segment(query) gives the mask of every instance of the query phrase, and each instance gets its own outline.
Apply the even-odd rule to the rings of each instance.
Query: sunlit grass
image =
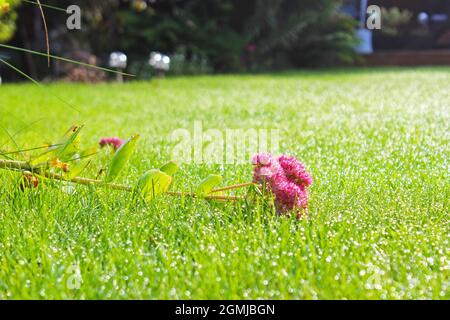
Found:
[[[411,69],[367,71],[310,72],[276,75],[197,77],[175,78],[161,81],[95,85],[55,84],[43,89],[30,84],[0,86],[0,150],[16,149],[5,131],[12,135],[20,148],[32,147],[55,141],[73,123],[85,123],[82,135],[84,146],[96,145],[101,136],[117,135],[124,138],[138,132],[142,137],[128,172],[119,179],[121,183],[134,184],[140,173],[169,161],[171,152],[170,135],[177,128],[193,129],[193,121],[202,121],[204,129],[249,128],[280,129],[281,152],[295,156],[305,163],[315,180],[311,190],[310,219],[299,221],[271,216],[258,208],[251,210],[244,204],[217,204],[200,200],[163,197],[148,205],[132,202],[130,194],[80,186],[69,196],[58,182],[33,191],[21,192],[18,187],[18,174],[0,170],[0,299],[36,298],[306,298],[340,299],[345,298],[450,298],[450,230],[448,222],[450,190],[449,185],[450,69]],[[227,185],[251,180],[251,165],[224,165],[184,164],[176,177],[175,190],[190,190],[209,173],[221,173]],[[79,289],[71,289],[72,277],[78,267],[83,278]],[[65,105],[56,96],[73,104],[80,113]]]

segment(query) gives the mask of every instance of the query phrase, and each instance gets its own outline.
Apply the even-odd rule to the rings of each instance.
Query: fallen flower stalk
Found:
[[[30,165],[27,162],[23,161],[6,160],[0,159],[0,168],[3,169],[13,169],[27,171],[32,171],[32,169]]]
[[[247,182],[249,183],[244,183],[228,186],[220,188],[214,189],[210,192],[212,193],[215,193],[225,191],[227,191],[240,188],[248,187],[255,184],[254,182]]]
[[[79,133],[83,126],[74,125],[66,132],[58,145],[49,149],[38,157],[33,159],[28,162],[11,159],[4,160],[0,158],[0,168],[22,172],[24,176],[21,182],[22,187],[36,187],[39,182],[37,178],[50,179],[86,185],[90,185],[129,192],[140,195],[145,201],[151,201],[155,196],[163,194],[171,196],[197,198],[220,201],[235,201],[244,200],[246,197],[221,194],[227,191],[255,186],[260,190],[259,194],[263,197],[268,196],[273,199],[273,204],[278,214],[290,216],[293,212],[297,218],[307,215],[307,211],[309,195],[308,188],[312,183],[312,177],[301,162],[294,157],[286,155],[274,156],[267,153],[256,154],[252,157],[253,173],[253,181],[218,188],[223,179],[221,175],[215,174],[208,174],[192,192],[178,192],[168,191],[173,181],[173,175],[180,169],[175,161],[170,161],[158,169],[154,168],[149,170],[142,174],[135,185],[131,186],[113,182],[126,166],[136,148],[136,143],[139,138],[139,134],[135,134],[126,140],[116,137],[101,138],[99,142],[100,147],[108,145],[114,147],[114,152],[108,165],[105,177],[101,180],[82,177],[78,176],[87,166],[91,162],[87,158],[96,154],[90,149],[80,150]],[[55,172],[50,168],[61,169],[65,172]],[[72,166],[67,162],[76,161]]]
[[[83,185],[93,185],[102,186],[111,189],[131,192],[135,189],[131,186],[115,183],[105,183],[105,181],[81,177],[68,178],[61,174],[48,172],[44,171],[42,172],[38,169],[33,168],[30,164],[24,161],[17,161],[0,159],[0,169],[15,170],[28,174],[34,174],[50,179],[75,183]],[[200,198],[215,200],[234,201],[242,200],[244,197],[221,195],[208,195],[200,196],[197,194],[190,192],[169,192],[171,191],[165,193],[172,196]],[[211,193],[227,190],[235,189],[237,185],[236,186],[232,186],[214,190]],[[238,185],[241,187],[251,185],[252,183]]]

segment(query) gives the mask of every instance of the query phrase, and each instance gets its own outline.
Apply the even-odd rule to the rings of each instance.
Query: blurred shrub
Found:
[[[353,48],[356,42],[354,35],[355,22],[351,17],[340,12],[341,1],[329,0],[249,0],[245,1],[235,0],[189,0],[185,1],[168,0],[154,2],[138,12],[123,6],[117,15],[119,47],[128,52],[142,52],[146,54],[152,50],[156,50],[173,55],[173,73],[192,73],[214,71],[237,71],[250,70],[255,71],[317,65],[326,65],[339,62],[350,62],[354,56]]]
[[[74,64],[63,64],[60,71],[62,76],[65,81],[75,82],[96,83],[104,81],[106,78],[106,73],[101,70],[90,68]],[[67,57],[73,60],[79,61],[85,63],[96,66],[98,65],[98,57],[82,50],[78,50],[70,53]]]
[[[82,29],[67,36],[64,23],[65,15],[59,11],[46,9],[46,15],[50,30],[50,34],[55,54],[66,55],[75,50],[81,49],[103,58],[103,63],[111,51],[122,51],[128,54],[129,70],[145,77],[151,76],[151,71],[147,65],[148,56],[151,51],[159,51],[172,56],[172,74],[221,72],[262,71],[310,66],[319,66],[351,61],[354,56],[353,48],[356,41],[354,34],[356,23],[353,18],[340,12],[341,1],[334,0],[173,0],[80,0],[78,4],[82,9]],[[26,33],[33,35],[33,39],[42,39],[42,28],[35,24],[21,26],[27,28],[34,26],[35,30]],[[64,8],[71,4],[73,0],[47,0],[46,4],[58,6]],[[33,5],[23,4],[21,13],[31,10]],[[33,40],[33,47],[38,47],[37,40]]]
[[[0,43],[5,42],[11,39],[14,34],[16,27],[15,20],[16,22],[17,14],[15,10],[20,3],[20,0],[0,0]]]
[[[314,66],[327,65],[339,62],[351,62],[354,57],[354,47],[356,43],[354,32],[356,22],[349,16],[340,12],[341,1],[319,0],[255,0],[253,13],[246,24],[245,33],[252,46],[254,58],[257,62],[256,64],[265,68],[284,68],[304,66]]]
[[[176,56],[173,62],[178,71],[193,69],[213,69],[217,71],[237,70],[240,66],[240,55],[243,44],[243,38],[232,19],[236,9],[232,1],[220,0],[192,0],[184,1],[169,0],[165,1],[157,1],[142,11],[137,12],[125,7],[118,11],[117,18],[120,26],[117,30],[121,50],[135,53],[139,52],[147,54],[151,51],[159,51]],[[208,67],[203,66],[207,60]]]
[[[393,7],[388,9],[383,7],[381,11],[382,22],[383,26],[381,30],[382,33],[392,36],[396,36],[406,32],[413,16],[413,13],[406,9],[401,11],[398,7]]]
[[[199,53],[192,54],[188,61],[187,56],[186,48],[180,47],[171,57],[171,66],[170,73],[178,75],[187,74],[205,74],[213,72],[212,66],[208,59],[208,57]]]

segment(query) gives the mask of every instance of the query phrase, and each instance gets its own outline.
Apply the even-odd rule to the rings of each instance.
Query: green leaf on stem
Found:
[[[114,154],[107,172],[106,179],[105,177],[106,182],[110,182],[117,178],[119,174],[126,165],[131,157],[131,156],[136,148],[136,143],[140,135],[136,134],[129,138]]]
[[[67,161],[69,165],[69,170],[66,174],[66,177],[70,179],[74,178],[83,172],[89,165],[91,161],[93,156],[97,154],[98,150],[97,148],[90,148],[79,152],[79,153],[75,154],[72,158]]]
[[[197,195],[202,196],[209,194],[213,189],[215,187],[221,183],[223,179],[220,175],[212,174],[211,174],[203,180],[197,188],[196,193]]]
[[[83,159],[85,160],[80,160],[79,162],[72,164],[70,164],[69,168],[70,168],[68,172],[66,173],[66,177],[69,179],[75,178],[76,177],[84,171],[89,165],[91,161],[90,159]]]
[[[51,160],[57,159],[63,162],[69,160],[72,156],[78,152],[80,144],[80,140],[79,133],[83,126],[78,126],[74,125],[66,132],[60,142],[54,145],[50,145],[46,151],[42,154],[35,158],[30,160],[30,165],[35,166],[48,165]]]
[[[57,153],[57,157],[63,161],[67,160],[72,156],[79,151],[80,145],[80,138],[79,134],[83,126],[73,126],[65,133],[64,140],[60,144],[60,146],[56,149]]]
[[[179,168],[178,164],[174,161],[170,161],[160,168],[161,171],[164,172],[170,176],[172,176],[177,172]]]
[[[160,170],[152,169],[143,174],[138,181],[137,188],[141,195],[146,201],[150,201],[157,195],[167,192],[169,188],[172,181],[172,177],[165,173]]]

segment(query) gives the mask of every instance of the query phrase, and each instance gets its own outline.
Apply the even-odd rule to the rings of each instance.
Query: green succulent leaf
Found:
[[[223,179],[220,175],[212,174],[211,174],[203,180],[197,188],[196,193],[196,194],[201,196],[209,194],[213,189],[215,187],[221,183]]]
[[[31,159],[29,163],[30,163],[30,165],[34,167],[42,165],[47,165],[50,160],[56,156],[55,149],[54,149],[51,147],[49,147],[49,149],[47,151],[40,155],[36,157]]]
[[[80,162],[72,164],[70,164],[70,170],[66,173],[66,177],[70,179],[73,178],[74,178],[83,172],[89,165],[91,161],[90,159],[83,159],[85,160],[80,160]]]
[[[136,143],[140,135],[136,134],[129,138],[114,154],[107,172],[106,179],[105,177],[106,182],[110,182],[117,178],[119,174],[125,167],[132,155],[136,148]]]
[[[75,177],[82,173],[89,165],[91,161],[93,156],[97,154],[97,148],[90,148],[81,151],[73,156],[70,160],[68,160],[69,167],[69,171],[66,173],[66,177],[70,179]]]
[[[63,162],[69,160],[72,156],[78,152],[80,144],[80,138],[79,134],[83,126],[78,126],[74,125],[68,130],[66,132],[61,140],[57,144],[49,146],[47,150],[43,153],[30,161],[30,165],[35,166],[43,165],[47,165],[50,160],[57,158]]]
[[[150,201],[157,195],[167,192],[169,188],[173,178],[166,173],[156,169],[152,169],[143,174],[138,181],[137,188],[141,195],[146,201]]]
[[[58,158],[59,158],[63,161],[70,157],[75,153],[79,151],[80,145],[80,138],[79,134],[83,126],[72,126],[66,133],[64,137],[64,139],[60,144],[60,145],[56,150],[57,154],[56,154]]]
[[[172,176],[177,172],[179,168],[178,164],[174,161],[170,161],[160,168],[161,171],[164,172],[170,176]]]

